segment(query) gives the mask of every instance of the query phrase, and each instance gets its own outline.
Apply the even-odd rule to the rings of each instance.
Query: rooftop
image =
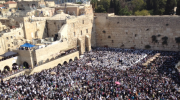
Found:
[[[13,1],[9,1],[5,3],[3,4],[17,4],[17,3]]]
[[[50,18],[47,19],[50,20],[65,20],[67,16],[68,17],[70,15],[66,14],[62,13],[64,14],[57,14]]]
[[[0,7],[4,7],[4,5],[0,4]]]

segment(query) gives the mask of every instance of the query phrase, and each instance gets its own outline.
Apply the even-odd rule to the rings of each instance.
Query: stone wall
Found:
[[[178,16],[115,16],[112,14],[95,13],[95,20],[96,30],[95,28],[96,34],[96,40],[97,46],[105,46],[123,48],[128,48],[145,49],[146,44],[151,46],[150,50],[151,49],[156,50],[178,51],[178,45],[175,40],[176,37],[180,37],[180,26],[179,21],[180,23],[180,17]],[[167,44],[168,45],[163,45],[163,41],[162,38],[164,37],[168,37]],[[157,43],[153,42],[152,38],[153,34],[156,37]]]
[[[78,44],[80,48],[81,49],[80,54],[83,54],[85,52],[85,48],[88,46],[92,47],[90,46],[92,45],[84,45],[86,44],[85,41],[85,37],[88,36],[91,41],[92,28],[93,26],[93,15],[82,15],[84,16],[79,16],[73,19],[69,19],[67,20],[68,28],[68,33],[67,31],[68,37],[68,47],[76,47],[78,42],[78,41],[82,43],[80,43]],[[94,38],[93,36],[92,38]]]
[[[56,33],[57,35],[58,33],[61,28],[66,22],[65,20],[47,20],[47,24],[48,36],[50,37],[54,37]]]
[[[34,68],[32,72],[29,74],[35,74],[33,73],[39,72],[46,69],[52,68],[58,65],[58,64],[62,64],[61,65],[66,61],[68,63],[71,58],[74,62],[75,57],[79,58],[79,52],[78,51],[73,53],[72,53],[62,57],[49,62],[41,65],[39,66]]]
[[[13,57],[2,61],[0,61],[0,70],[3,71],[5,66],[7,66],[11,69],[9,70],[12,70],[12,68],[13,63],[18,63],[16,64],[20,65],[20,57],[19,56],[15,56],[17,57]]]
[[[37,63],[38,64],[45,63],[43,62],[48,62],[53,58],[55,58],[56,54],[60,52],[61,51],[69,49],[68,48],[67,42],[65,41],[63,42],[62,42],[55,44],[47,46],[47,47],[35,50],[34,57],[36,59],[34,59]]]
[[[41,39],[43,39],[47,37],[46,25],[46,21],[44,20],[40,21],[31,22],[27,21],[24,21],[24,25],[25,29],[24,28],[25,34],[25,38],[31,41],[33,40],[31,39],[38,39],[36,38]]]
[[[34,63],[33,65],[34,62],[33,61],[34,56],[33,58],[33,51],[31,50],[14,50],[14,52],[17,52],[19,56],[20,62],[20,63],[22,66],[24,62],[27,62],[29,66],[33,68]]]

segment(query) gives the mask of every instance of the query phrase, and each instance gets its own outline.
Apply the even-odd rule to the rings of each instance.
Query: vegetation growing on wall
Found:
[[[164,37],[162,37],[162,42],[163,40],[162,45],[168,45],[167,41],[168,39],[168,37],[166,36]]]
[[[145,16],[150,15],[149,11],[147,10],[138,11],[140,10],[136,11],[135,14],[136,16],[141,15]]]
[[[156,36],[160,37],[162,35],[159,34]]]
[[[121,47],[124,47],[124,44],[122,44]]]
[[[175,13],[174,11],[174,7],[177,7],[177,11],[176,13],[180,15],[180,0],[130,0],[99,0],[101,1],[95,0],[91,0],[91,3],[94,9],[102,9],[100,10],[95,10],[98,11],[106,12],[110,13],[114,12],[117,15],[150,15],[148,14],[155,15],[170,15]],[[102,6],[99,6],[100,5]]]
[[[152,38],[152,43],[157,43],[158,41],[155,35],[154,35],[150,38]]]
[[[180,37],[176,37],[178,38],[175,38],[176,43],[178,44],[178,49],[179,47],[180,41]]]
[[[103,29],[103,33],[106,33],[105,29],[104,31]]]
[[[150,49],[152,47],[149,45],[145,45],[145,49]]]

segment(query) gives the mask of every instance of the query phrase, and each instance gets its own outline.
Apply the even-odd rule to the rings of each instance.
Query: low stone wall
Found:
[[[17,76],[24,75],[26,71],[25,69],[24,71],[22,71],[16,74],[10,76],[3,79],[3,81],[8,80],[14,77],[19,77]]]
[[[72,53],[64,56],[60,58],[54,60],[47,63],[46,63],[34,68],[30,74],[35,74],[33,73],[41,72],[43,70],[55,67],[56,66],[59,64],[63,65],[62,64],[66,61],[68,63],[70,59],[74,60],[75,57],[79,58],[79,51]]]

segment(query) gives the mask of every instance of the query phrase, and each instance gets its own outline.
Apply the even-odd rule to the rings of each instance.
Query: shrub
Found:
[[[155,43],[159,42],[158,41],[155,35],[154,35],[150,38],[152,38],[152,42]]]
[[[150,49],[152,47],[149,45],[145,45],[146,50],[147,49]]]

